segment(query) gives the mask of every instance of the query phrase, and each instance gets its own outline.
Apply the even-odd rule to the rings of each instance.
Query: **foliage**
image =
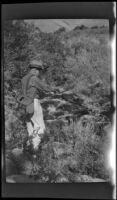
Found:
[[[5,121],[5,133],[6,151],[12,151],[13,148],[20,147],[24,144],[27,137],[27,132],[25,122],[25,108],[17,103],[17,98],[21,90],[21,79],[28,71],[28,65],[30,60],[34,58],[38,59],[42,59],[45,69],[42,75],[43,77],[50,86],[60,86],[66,90],[71,89],[73,93],[77,94],[82,97],[90,115],[79,118],[74,124],[65,125],[60,122],[50,124],[52,125],[47,124],[46,128],[46,132],[40,146],[36,162],[37,170],[35,174],[36,179],[41,182],[56,182],[62,178],[67,181],[75,182],[74,178],[75,174],[82,175],[89,175],[93,177],[98,177],[104,179],[108,179],[109,177],[108,173],[105,169],[105,154],[103,146],[107,147],[109,143],[108,134],[104,131],[105,125],[110,127],[111,121],[108,113],[111,112],[110,83],[110,50],[108,45],[108,29],[105,27],[88,28],[83,25],[67,32],[63,27],[53,33],[44,33],[42,32],[32,24],[27,23],[22,20],[14,20],[12,21],[6,21],[4,25],[4,79]]]
[[[42,141],[38,154],[38,163],[37,178],[41,181],[47,179],[47,182],[57,182],[58,176],[65,177],[70,181],[74,182],[72,177],[76,174],[83,175],[83,174],[92,176],[94,178],[109,179],[109,175],[107,170],[104,171],[105,167],[105,162],[104,164],[105,156],[105,152],[103,147],[102,149],[102,145],[107,146],[109,145],[109,139],[108,134],[104,132],[103,125],[99,135],[99,120],[97,123],[92,117],[86,117],[85,122],[83,117],[77,124],[66,126],[59,124],[53,124],[49,126]],[[91,119],[92,118],[92,122]]]

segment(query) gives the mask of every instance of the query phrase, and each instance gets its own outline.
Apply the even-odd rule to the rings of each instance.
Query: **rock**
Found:
[[[49,124],[50,123],[59,121],[56,119],[48,119],[44,120]]]
[[[62,109],[60,110],[71,112],[71,108],[73,108],[71,104],[69,103],[65,103],[67,104],[62,104],[58,105],[57,109]]]
[[[6,176],[12,175],[13,174],[17,174],[18,173],[17,168],[13,161],[7,158],[6,158],[5,162],[6,168]]]
[[[59,103],[57,107],[57,108],[64,105],[70,105],[72,104],[64,100],[60,99]]]
[[[6,128],[5,133],[5,142],[7,143],[12,139],[12,135],[10,131]]]
[[[59,116],[59,119],[65,118],[63,119],[73,118],[73,114],[68,114],[70,113]]]
[[[44,120],[57,120],[54,118],[56,117],[48,113],[45,114],[44,112]]]
[[[56,183],[68,183],[69,181],[67,177],[61,176],[56,179]]]
[[[49,114],[57,112],[56,111],[56,107],[54,105],[50,105],[48,108]]]
[[[16,181],[11,177],[13,176],[10,176],[6,177],[6,182],[9,183],[16,183]]]
[[[69,102],[70,102],[76,103],[80,105],[84,102],[83,101],[78,95],[76,95],[71,91],[67,91],[63,93],[62,94],[62,98]]]
[[[31,158],[29,158],[29,154],[25,152],[24,152],[22,148],[20,149],[21,148],[16,148],[12,150],[11,154],[13,162],[15,165],[17,169],[17,172],[22,174],[29,175],[30,175],[33,167],[33,164]]]
[[[62,115],[64,115],[64,112],[62,111],[56,111],[54,114],[54,115],[56,118]]]
[[[98,178],[94,178],[88,175],[77,175],[75,176],[74,174],[74,180],[73,178],[74,182],[105,182],[105,180],[103,179]]]
[[[46,108],[50,105],[56,106],[62,101],[60,99],[56,98],[51,99],[49,98],[50,99],[46,98],[48,99],[43,99],[43,101],[41,101],[41,103],[44,109],[45,108]]]
[[[89,111],[88,111],[87,107],[83,104],[84,100],[79,96],[75,94],[71,91],[67,91],[56,94],[50,95],[49,95],[42,99],[41,98],[41,103],[43,110],[44,116],[44,120],[53,120],[51,121],[58,119],[60,120],[64,118],[66,121],[68,117],[71,115],[71,116],[70,120],[71,118],[74,122],[74,118],[76,121],[81,115],[88,114]],[[71,123],[68,118],[68,123],[70,122]],[[65,114],[69,115],[69,116],[65,116],[67,115]]]
[[[14,148],[11,152],[13,155],[17,157],[17,156],[21,156],[23,153],[23,148]]]
[[[93,181],[91,182],[105,182],[105,180],[103,179],[97,178],[93,178]]]
[[[22,169],[21,173],[27,175],[31,175],[32,169],[33,169],[33,165],[31,161],[26,160],[23,164],[22,162],[23,166],[22,164],[23,171]]]
[[[111,124],[109,124],[105,126],[104,125],[104,129],[105,133],[110,133],[112,129],[112,128]]]
[[[26,175],[14,175],[14,174],[11,176],[6,177],[6,182],[9,183],[35,183],[36,181],[32,178]]]
[[[45,183],[49,182],[49,177],[47,176],[45,177],[40,178],[42,179],[37,179],[36,182],[41,183]]]

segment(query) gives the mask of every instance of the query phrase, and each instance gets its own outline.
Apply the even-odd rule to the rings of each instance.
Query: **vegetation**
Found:
[[[68,32],[63,28],[52,33],[45,33],[43,32],[32,24],[28,24],[22,20],[15,20],[13,21],[7,21],[4,25],[4,97],[5,103],[4,107],[5,113],[5,134],[6,156],[10,158],[13,149],[22,147],[27,138],[27,133],[25,121],[25,107],[17,103],[17,98],[21,91],[21,79],[28,71],[28,64],[31,58],[42,59],[45,64],[45,69],[42,75],[43,79],[51,86],[59,86],[66,90],[70,90],[75,94],[81,97],[90,114],[82,116],[74,123],[65,125],[64,123],[59,122],[55,122],[46,125],[46,132],[43,138],[35,161],[36,169],[31,175],[40,182],[77,182],[80,175],[88,175],[94,178],[109,179],[109,173],[105,167],[105,150],[109,145],[109,135],[107,129],[111,128],[111,120],[112,110],[110,94],[110,69],[111,67],[110,50],[108,45],[109,37],[108,33],[109,31],[107,27],[98,27],[90,28],[83,26],[77,27]],[[31,150],[29,153],[31,162],[32,162],[33,158]]]

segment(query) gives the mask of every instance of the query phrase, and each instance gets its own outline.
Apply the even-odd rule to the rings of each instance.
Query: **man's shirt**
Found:
[[[45,82],[41,80],[35,75],[30,73],[25,76],[23,78],[21,82],[22,82],[22,90],[24,98],[27,99],[28,102],[32,102],[34,98],[42,98],[42,96],[43,96],[45,92],[49,92],[50,90],[47,84],[43,83]]]

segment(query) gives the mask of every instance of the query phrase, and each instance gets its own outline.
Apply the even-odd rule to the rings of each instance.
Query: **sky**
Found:
[[[89,27],[96,26],[103,26],[101,25],[109,26],[108,20],[100,19],[96,20],[98,19],[44,19],[38,20],[40,19],[35,20],[36,19],[32,20],[24,20],[30,23],[33,22],[36,26],[40,28],[41,31],[46,32],[53,32],[60,28],[61,27],[65,27],[68,31],[74,28],[75,26],[82,25],[82,24]]]

